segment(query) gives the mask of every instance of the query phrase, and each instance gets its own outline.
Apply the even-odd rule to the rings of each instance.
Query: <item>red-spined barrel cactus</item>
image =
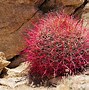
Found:
[[[33,78],[33,79],[39,79],[41,80],[47,78],[55,77],[59,76],[63,76],[67,74],[71,75],[76,74],[78,73],[76,72],[81,72],[86,67],[89,62],[89,31],[85,28],[83,27],[83,23],[81,19],[80,21],[72,18],[72,16],[69,16],[64,14],[60,14],[56,12],[51,12],[44,16],[43,18],[39,19],[39,21],[32,25],[34,27],[29,30],[27,30],[27,36],[25,37],[26,41],[28,44],[28,48],[24,50],[25,55],[26,53],[26,58],[30,63],[31,64],[29,68],[30,68],[30,76],[34,77]]]

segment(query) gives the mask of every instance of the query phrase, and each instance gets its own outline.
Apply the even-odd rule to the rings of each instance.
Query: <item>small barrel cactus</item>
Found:
[[[27,30],[27,36],[25,37],[27,44],[28,42],[28,46],[24,51],[24,52],[26,55],[26,60],[30,62],[30,76],[34,79],[45,80],[43,79],[49,78],[61,76],[65,76],[66,74],[73,75],[79,73],[77,72],[82,72],[89,63],[89,31],[84,27],[83,26],[83,21],[81,20],[74,19],[72,18],[74,17],[63,14],[59,14],[58,12],[51,12],[44,16],[43,18],[39,19],[39,21],[35,23],[31,29]]]

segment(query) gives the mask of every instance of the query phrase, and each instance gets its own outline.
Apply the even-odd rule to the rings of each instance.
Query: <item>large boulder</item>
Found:
[[[32,3],[31,5],[26,3],[27,4],[18,2],[15,3],[14,0],[0,0],[0,51],[4,52],[5,54],[7,59],[9,59],[15,56],[16,55],[18,55],[20,51],[22,51],[26,46],[26,45],[22,36],[23,29],[27,29],[26,28],[25,24],[32,18],[37,11],[37,10]],[[18,1],[22,1],[23,0],[18,0]],[[21,27],[25,26],[24,27],[24,28]],[[14,3],[11,2],[13,1]],[[24,0],[25,2],[26,0]],[[30,1],[28,0],[26,1]]]

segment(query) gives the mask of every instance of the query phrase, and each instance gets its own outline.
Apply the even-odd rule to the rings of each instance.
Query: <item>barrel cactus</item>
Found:
[[[27,41],[28,46],[24,51],[25,55],[26,53],[26,58],[25,58],[29,63],[30,61],[30,68],[29,66],[30,71],[29,73],[31,78],[35,79],[40,80],[40,81],[48,79],[54,77],[64,76],[68,74],[69,75],[73,75],[83,71],[85,68],[89,63],[89,30],[88,30],[84,27],[83,26],[83,21],[81,20],[73,19],[73,17],[71,16],[66,15],[61,13],[60,15],[58,12],[52,12],[50,13],[49,13],[40,19],[35,23],[34,23],[32,28],[28,30],[27,31],[27,36],[25,37],[26,43]]]

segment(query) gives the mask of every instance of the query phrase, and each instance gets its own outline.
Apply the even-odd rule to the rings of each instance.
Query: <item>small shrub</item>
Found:
[[[48,79],[53,77],[64,76],[67,74],[71,75],[76,74],[80,72],[82,72],[89,62],[89,31],[85,28],[83,26],[83,21],[81,20],[73,19],[72,16],[69,16],[64,14],[60,14],[56,12],[51,12],[44,16],[43,18],[39,19],[39,21],[34,24],[33,23],[33,28],[27,30],[27,36],[25,37],[26,41],[28,44],[28,48],[24,50],[24,54],[26,54],[26,60],[30,62],[30,64],[31,64],[29,68],[30,70],[30,75],[33,79],[34,80],[41,82],[43,80]]]

